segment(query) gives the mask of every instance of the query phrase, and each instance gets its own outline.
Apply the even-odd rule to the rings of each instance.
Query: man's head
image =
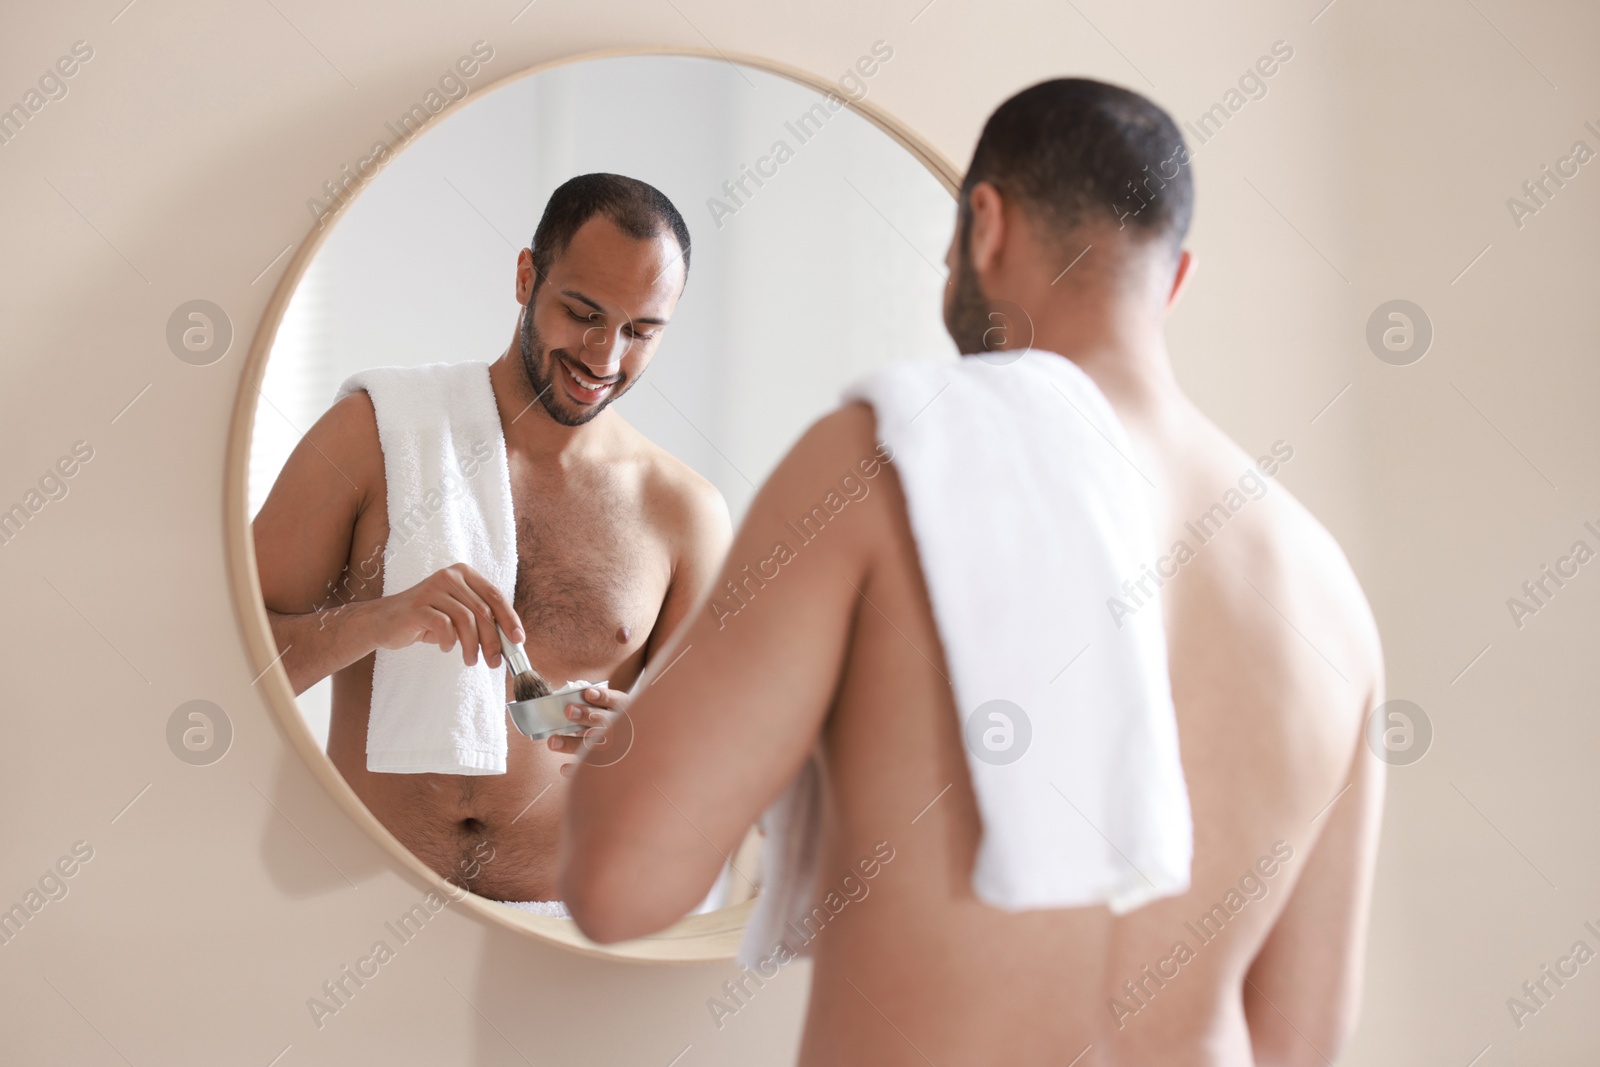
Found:
[[[516,298],[524,305],[519,327],[522,363],[530,385],[546,412],[562,425],[577,426],[587,422],[632,386],[647,366],[686,283],[691,243],[683,217],[664,194],[646,183],[616,174],[596,173],[572,178],[553,192],[528,248],[519,255]]]
[[[1045,295],[1065,291],[1057,284],[1071,268],[1081,272],[1074,283],[1088,277],[1125,287],[1166,278],[1162,299],[1170,298],[1187,262],[1181,247],[1191,219],[1194,194],[1187,149],[1178,128],[1162,109],[1138,94],[1089,79],[1056,79],[1027,88],[1001,105],[986,123],[962,186],[956,232],[947,258],[952,274],[945,301],[946,326],[964,354],[995,348],[996,323],[1006,316],[995,307],[1011,300],[986,290],[985,276],[1006,274],[1005,254],[1022,246],[1052,275],[1020,290]],[[1076,258],[1092,245],[1093,263]]]

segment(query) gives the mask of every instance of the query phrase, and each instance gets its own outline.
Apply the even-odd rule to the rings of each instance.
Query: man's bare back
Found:
[[[1336,542],[1275,479],[1293,456],[1293,444],[1279,441],[1256,457],[1242,451],[1183,399],[1148,417],[1124,419],[1167,500],[1165,545],[1187,544],[1194,553],[1162,590],[1174,698],[1196,832],[1190,891],[1126,915],[1115,924],[1105,1007],[1126,1060],[1231,1064],[1251,1063],[1252,1048],[1263,1063],[1323,1063],[1334,1055],[1353,1021],[1382,790],[1381,766],[1361,741],[1365,717],[1383,698],[1382,656],[1376,628],[1362,592]]]
[[[900,502],[884,570],[872,574],[874,611],[859,612],[840,695],[825,730],[836,798],[860,833],[834,832],[825,842],[824,870],[842,870],[876,833],[898,846],[868,902],[819,939],[804,1063],[918,1061],[877,1012],[893,1020],[911,1042],[960,1062],[984,1062],[1001,1046],[1015,1063],[1064,1063],[1093,1041],[1099,1028],[1121,1063],[1248,1064],[1254,1048],[1264,1063],[1325,1062],[1311,1041],[1335,1046],[1351,1004],[1324,980],[1346,972],[1342,955],[1356,950],[1379,786],[1360,738],[1365,713],[1379,697],[1380,665],[1375,629],[1347,563],[1328,534],[1279,485],[1253,500],[1239,482],[1264,483],[1258,463],[1182,402],[1147,425],[1124,417],[1145,472],[1162,488],[1167,509],[1158,544],[1186,542],[1197,551],[1163,588],[1173,694],[1196,834],[1190,891],[1116,917],[1060,911],[1006,915],[980,905],[970,887],[981,826],[965,769],[965,750],[948,685],[922,656],[944,663]],[[1246,502],[1222,524],[1196,525],[1231,489]],[[911,826],[908,799],[933,796],[951,789]],[[881,1046],[871,1057],[858,1052],[862,1040]],[[1328,809],[1354,773],[1356,784]],[[1300,881],[1312,869],[1329,881]]]
[[[982,827],[966,769],[966,750],[902,497],[892,478],[883,482],[878,512],[852,516],[878,544],[856,549],[872,561],[855,615],[838,694],[822,730],[840,820],[822,838],[824,879],[846,871],[883,839],[896,850],[864,902],[846,907],[813,944],[815,966],[802,1065],[922,1063],[919,1048],[941,1062],[1062,1064],[1094,1044],[1110,1063],[1219,1065],[1324,1063],[1335,1054],[1353,1018],[1383,778],[1360,738],[1366,713],[1381,699],[1381,651],[1364,598],[1334,540],[1262,467],[1278,472],[1291,449],[1265,450],[1266,464],[1237,447],[1184,400],[1154,415],[1118,412],[1138,451],[1133,461],[1163,490],[1158,545],[1186,542],[1195,552],[1182,566],[1167,562],[1162,599],[1180,744],[1196,832],[1190,890],[1113,919],[1103,908],[1004,914],[978,901],[970,883]],[[1211,508],[1244,501],[1225,521]],[[857,426],[856,447],[872,438]]]
[[[560,882],[578,925],[600,941],[632,937],[664,927],[691,906],[751,820],[768,807],[821,739],[833,812],[822,833],[818,894],[876,857],[868,893],[840,908],[809,944],[815,961],[801,1064],[1287,1064],[1331,1062],[1354,1022],[1382,789],[1381,765],[1361,742],[1364,717],[1382,697],[1381,652],[1370,612],[1338,545],[1282,488],[1269,483],[1294,456],[1287,440],[1251,456],[1233,444],[1182,395],[1167,359],[1162,324],[1193,263],[1177,246],[1187,222],[1183,190],[1162,187],[1112,225],[1087,210],[1182,142],[1169,118],[1132,93],[1070,78],[1024,90],[990,120],[969,173],[949,262],[945,320],[963,353],[1033,347],[1073,359],[1108,399],[1132,441],[1128,478],[1156,488],[1154,541],[1163,551],[1106,612],[1163,611],[1180,746],[1195,828],[1190,890],[1114,917],[1105,906],[1008,912],[981,904],[971,886],[982,825],[967,771],[967,753],[917,552],[893,466],[726,625],[703,609],[663,653],[683,660],[667,677],[648,667],[630,708],[635,743],[626,761],[577,769]],[[714,587],[733,581],[875,441],[872,411],[852,404],[818,422],[760,490]],[[972,560],[1027,597],[1026,560]],[[1042,208],[1020,194],[1055,198]]]

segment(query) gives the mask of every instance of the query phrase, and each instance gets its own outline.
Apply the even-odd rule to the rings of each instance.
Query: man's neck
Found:
[[[1169,360],[1161,321],[1146,308],[1086,293],[1071,297],[1062,296],[1036,305],[1032,347],[1058,354],[1072,361],[1090,377],[1119,412],[1135,413],[1157,407],[1180,393]]]
[[[574,458],[599,443],[611,414],[605,411],[590,421],[578,426],[563,425],[552,418],[528,380],[517,347],[514,343],[502,356],[490,365],[490,378],[507,448],[533,457],[557,460]],[[553,391],[561,386],[553,379],[548,388]]]

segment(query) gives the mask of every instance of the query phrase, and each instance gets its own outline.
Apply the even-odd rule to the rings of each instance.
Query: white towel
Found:
[[[340,384],[336,399],[360,388],[372,398],[384,461],[390,536],[384,552],[384,596],[407,589],[454,562],[469,564],[510,599],[517,575],[516,538],[505,441],[486,362],[470,361],[361,371]],[[490,670],[481,657],[473,667],[465,667],[458,646],[446,654],[433,644],[419,643],[397,650],[377,649],[367,739],[367,769],[394,773],[503,774],[506,768],[507,740],[504,666]]]
[[[504,901],[505,905],[512,908],[544,916],[563,919],[572,919],[570,914],[563,901]]]
[[[1128,438],[1108,401],[1083,371],[1061,355],[1028,349],[1003,366],[977,359],[894,364],[851,386],[843,399],[867,401],[875,411],[878,438],[891,448],[948,667],[983,830],[971,882],[979,900],[1006,910],[1106,905],[1116,914],[1188,889],[1193,827],[1179,753],[1161,613],[1155,602],[1116,623],[1107,603],[1155,557],[1152,488],[1133,464]],[[740,951],[740,962],[751,967],[783,940],[799,955],[809,947],[793,935],[812,908],[812,895],[819,873],[815,846],[827,797],[825,767],[816,756],[764,816],[767,882]],[[995,700],[1010,701],[1011,748],[1005,747],[1005,722],[975,712]],[[988,728],[1001,756],[1020,751],[1013,763],[996,762],[981,737]]]

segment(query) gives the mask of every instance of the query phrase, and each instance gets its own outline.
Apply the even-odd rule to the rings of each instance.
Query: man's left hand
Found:
[[[580,733],[554,735],[547,739],[551,751],[566,755],[582,755],[586,748],[603,750],[613,740],[607,736],[607,730],[617,719],[625,714],[630,697],[627,692],[601,687],[592,687],[572,695],[582,699],[583,703],[573,703],[566,706],[567,719],[589,727]],[[576,769],[576,763],[565,763],[559,771],[564,776],[570,777]]]

